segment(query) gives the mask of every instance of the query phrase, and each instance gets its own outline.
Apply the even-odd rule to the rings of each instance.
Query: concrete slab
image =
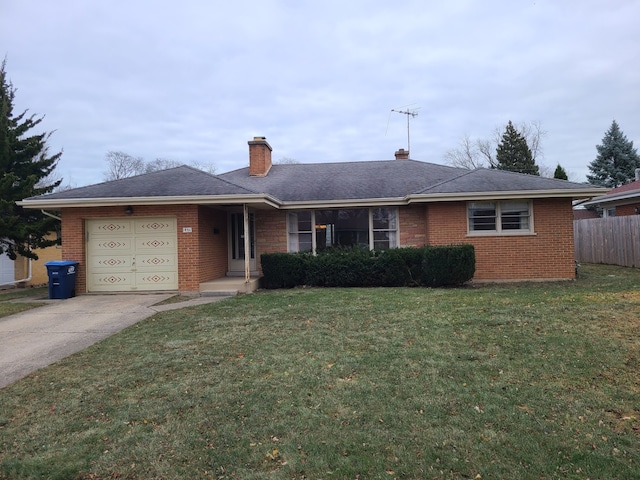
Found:
[[[226,297],[198,297],[187,301],[159,306],[153,306],[174,294],[124,294],[120,295],[85,295],[63,300],[48,302],[43,306],[0,319],[0,389],[40,368],[46,366],[102,340],[158,312],[218,301]]]

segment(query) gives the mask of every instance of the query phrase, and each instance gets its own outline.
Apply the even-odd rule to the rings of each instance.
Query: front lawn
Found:
[[[455,289],[302,289],[260,292],[207,305],[160,313],[105,341],[3,389],[0,396],[0,478],[103,479],[331,479],[528,478],[640,479],[640,274],[638,270],[601,266],[583,266],[577,282],[500,285]]]
[[[0,318],[6,316],[43,305],[39,300],[48,299],[48,287],[42,287],[32,288],[29,287],[25,288],[16,288],[0,290]]]

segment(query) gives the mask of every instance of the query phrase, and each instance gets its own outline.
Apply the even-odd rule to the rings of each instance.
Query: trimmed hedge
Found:
[[[475,272],[475,254],[473,245],[465,245],[413,247],[392,249],[381,251],[371,251],[360,248],[345,249],[339,248],[330,249],[320,252],[315,256],[309,253],[270,253],[261,255],[262,269],[263,273],[262,286],[267,289],[288,288],[304,285],[324,287],[377,287],[422,286],[432,287],[461,285],[470,280]]]

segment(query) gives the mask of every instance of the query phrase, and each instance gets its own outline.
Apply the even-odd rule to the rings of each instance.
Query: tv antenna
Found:
[[[418,111],[421,107],[411,108],[407,108],[416,104],[411,104],[404,106],[397,109],[391,109],[391,112],[407,115],[407,151],[410,152],[410,119],[418,116]]]

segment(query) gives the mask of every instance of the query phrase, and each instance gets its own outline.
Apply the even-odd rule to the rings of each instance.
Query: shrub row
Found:
[[[260,255],[263,273],[262,286],[267,289],[288,288],[305,285],[327,287],[372,287],[417,286],[433,287],[462,285],[473,277],[475,270],[475,255],[473,245],[465,245],[413,247],[392,249],[381,251],[371,251],[359,248],[349,249],[331,249],[321,252],[314,256],[310,253],[269,253]]]

